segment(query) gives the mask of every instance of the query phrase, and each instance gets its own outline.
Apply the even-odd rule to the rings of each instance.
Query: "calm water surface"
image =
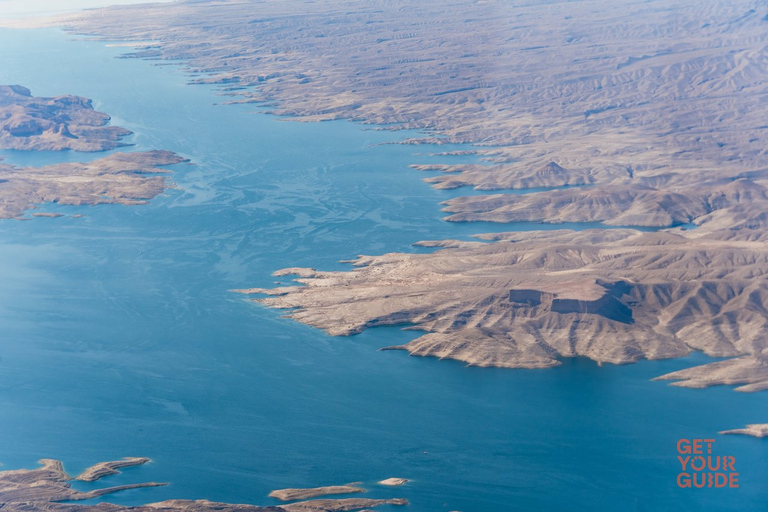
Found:
[[[149,456],[155,462],[103,481],[112,484],[151,480],[171,482],[168,487],[128,491],[109,498],[120,504],[138,504],[172,498],[205,498],[226,502],[275,503],[265,495],[274,488],[365,482],[372,497],[407,497],[412,511],[586,510],[764,510],[768,497],[768,443],[752,438],[717,435],[716,452],[736,455],[742,488],[711,490],[677,489],[676,439],[713,436],[720,430],[768,420],[765,394],[738,394],[726,388],[687,391],[650,378],[708,359],[698,354],[683,360],[600,367],[587,360],[572,360],[553,370],[531,371],[468,368],[459,363],[411,357],[401,352],[378,352],[379,347],[405,342],[416,335],[393,328],[378,328],[350,338],[333,338],[253,304],[228,289],[275,284],[271,272],[292,265],[344,270],[338,261],[362,254],[417,250],[409,244],[422,239],[465,238],[477,232],[529,229],[533,226],[442,223],[439,202],[457,194],[428,188],[409,164],[468,161],[467,157],[429,156],[425,153],[454,149],[381,144],[414,135],[368,130],[346,122],[304,124],[255,113],[253,105],[224,106],[212,87],[190,86],[178,67],[115,58],[122,50],[55,32],[1,30],[0,35],[0,82],[25,84],[37,95],[76,94],[93,98],[96,108],[112,114],[114,123],[134,130],[129,150],[170,149],[192,159],[196,165],[174,165],[176,188],[144,206],[45,207],[46,212],[84,213],[87,217],[0,221],[0,456],[5,468],[32,467],[41,456],[62,459],[71,473],[96,462],[124,456]],[[4,152],[0,153],[9,162],[26,165],[97,158],[104,154]],[[397,489],[378,488],[373,482],[391,476],[413,479]]]

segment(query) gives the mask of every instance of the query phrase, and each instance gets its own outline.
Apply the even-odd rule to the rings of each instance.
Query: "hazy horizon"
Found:
[[[64,2],[55,0],[0,0],[0,19],[5,18],[14,18],[28,16],[34,16],[56,14],[83,9],[103,7],[114,5],[121,5],[145,3],[171,2],[172,0],[68,0]]]

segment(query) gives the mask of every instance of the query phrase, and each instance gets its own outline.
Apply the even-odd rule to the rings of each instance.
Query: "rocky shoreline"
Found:
[[[151,459],[140,457],[129,457],[122,460],[99,463],[83,471],[79,476],[73,477],[66,473],[60,460],[41,459],[41,468],[0,471],[0,507],[3,511],[26,512],[48,511],[65,512],[117,512],[124,511],[147,512],[209,512],[225,510],[236,512],[326,512],[359,511],[383,505],[408,505],[407,500],[401,498],[379,499],[352,498],[297,501],[286,505],[261,507],[251,505],[218,503],[205,500],[171,500],[139,506],[123,506],[107,503],[90,505],[76,504],[71,502],[97,498],[124,490],[163,486],[168,484],[155,482],[148,482],[110,487],[83,492],[73,489],[70,482],[74,480],[92,482],[116,473],[118,469],[146,464]],[[288,494],[275,491],[289,501],[327,494],[338,494],[345,486],[331,486],[314,489],[290,489]]]
[[[0,148],[4,149],[50,151],[71,150],[88,152],[108,150],[127,145],[119,141],[132,132],[123,128],[108,125],[111,116],[94,110],[90,99],[69,95],[50,98],[33,97],[29,89],[19,85],[0,85]]]

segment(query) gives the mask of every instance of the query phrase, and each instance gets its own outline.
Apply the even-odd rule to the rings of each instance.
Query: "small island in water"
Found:
[[[133,205],[144,204],[168,188],[168,180],[160,174],[168,173],[161,167],[189,161],[169,151],[157,150],[145,152],[118,152],[90,162],[68,162],[38,167],[18,167],[0,162],[0,218],[22,218],[25,212],[42,204],[81,205],[114,204]],[[104,151],[124,146],[119,140],[132,132],[122,128],[107,125],[111,117],[93,109],[91,100],[75,96],[61,96],[54,98],[40,98],[32,96],[30,90],[19,85],[0,85],[0,149],[8,149],[38,151],[47,150]],[[38,212],[31,214],[36,217],[58,217],[57,213]]]

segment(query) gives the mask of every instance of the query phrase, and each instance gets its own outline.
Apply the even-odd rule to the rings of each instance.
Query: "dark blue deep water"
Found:
[[[291,265],[343,270],[339,261],[361,254],[419,250],[409,244],[422,239],[466,238],[473,233],[537,228],[533,225],[452,224],[441,221],[440,202],[458,193],[430,189],[408,164],[453,162],[465,157],[427,155],[454,148],[384,144],[413,134],[369,130],[348,122],[298,123],[255,112],[254,105],[225,106],[213,87],[189,85],[179,66],[114,58],[125,50],[47,30],[6,30],[0,30],[0,83],[19,83],[41,96],[71,93],[93,98],[96,108],[112,115],[115,124],[134,130],[129,150],[169,149],[190,158],[195,165],[176,165],[172,176],[178,186],[145,206],[42,207],[46,210],[86,216],[0,221],[0,460],[6,468],[33,467],[39,457],[61,458],[72,474],[96,462],[126,456],[148,456],[155,462],[107,479],[99,485],[155,480],[171,482],[167,487],[129,491],[109,497],[114,503],[138,504],[172,498],[206,498],[219,501],[273,504],[267,493],[274,488],[365,482],[372,497],[407,497],[410,511],[741,511],[764,510],[768,501],[768,442],[746,437],[717,435],[716,431],[768,420],[765,394],[739,394],[726,387],[691,391],[649,379],[708,359],[698,354],[682,360],[599,367],[588,360],[569,360],[557,369],[535,371],[468,368],[456,362],[411,357],[402,352],[379,352],[379,347],[405,342],[416,334],[383,327],[349,338],[334,338],[251,303],[228,289],[275,284],[271,272]],[[741,476],[740,489],[677,489],[676,441],[681,438],[716,437],[716,453],[735,455]],[[27,165],[97,158],[103,154],[4,152],[0,153],[8,162]],[[412,479],[406,486],[392,489],[375,486],[377,480],[393,476]]]

